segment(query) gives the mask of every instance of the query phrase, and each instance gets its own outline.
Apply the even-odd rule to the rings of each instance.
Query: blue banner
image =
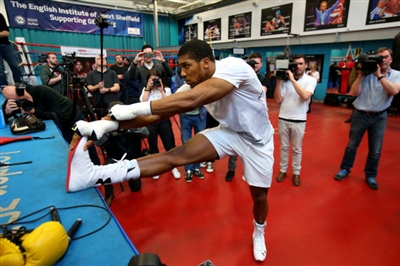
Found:
[[[131,12],[119,10],[115,10],[72,4],[41,0],[5,0],[5,3],[8,15],[9,25],[11,27],[25,28],[43,30],[63,31],[100,34],[100,27],[96,24],[96,20],[100,14],[104,15],[107,21],[111,25],[104,27],[103,33],[107,35],[115,35],[139,37],[143,37],[143,14],[135,12]]]

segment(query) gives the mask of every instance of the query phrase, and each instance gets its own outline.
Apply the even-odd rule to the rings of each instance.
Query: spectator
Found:
[[[5,68],[3,60],[7,62],[12,72],[12,75],[15,83],[22,81],[21,73],[17,63],[16,56],[14,50],[9,41],[9,28],[3,15],[0,12],[0,87],[8,85],[7,78],[5,72]]]
[[[55,53],[48,53],[46,56],[46,65],[45,65],[41,68],[40,75],[41,80],[42,84],[48,86],[52,88],[64,96],[68,96],[68,91],[67,84],[66,80],[63,79],[63,73],[64,71],[60,65],[59,67],[59,63]]]
[[[182,144],[186,143],[192,136],[193,130],[195,135],[206,128],[206,118],[207,112],[204,107],[200,107],[188,112],[180,114],[180,122],[181,132]],[[186,174],[185,181],[189,183],[192,182],[193,175],[200,179],[204,179],[204,175],[200,169],[200,163],[196,162],[196,163],[184,165],[185,170]],[[183,80],[180,75],[181,68],[179,67],[175,76],[175,82],[174,87],[178,90],[175,92],[180,92],[185,91],[191,89],[189,85],[185,84]]]
[[[89,71],[86,80],[86,84],[88,89],[94,98],[94,106],[97,110],[98,114],[101,117],[107,114],[107,109],[109,104],[114,101],[118,101],[117,94],[120,88],[118,79],[117,74],[115,71],[107,69],[107,61],[104,56],[102,61],[100,54],[96,58],[96,69]],[[101,79],[103,75],[103,80]]]
[[[167,118],[148,126],[149,131],[149,135],[148,140],[149,144],[150,154],[154,154],[159,153],[158,144],[158,136],[160,136],[161,140],[166,151],[168,151],[175,147],[175,144],[173,140],[173,134],[171,120]],[[160,99],[172,94],[170,88],[164,86],[162,82],[161,76],[157,69],[151,69],[148,74],[147,83],[146,87],[144,88],[140,97],[141,102],[148,102]],[[173,168],[172,171],[173,176],[177,179],[181,177],[181,175],[177,168]],[[160,175],[157,175],[152,177],[154,179],[158,179]]]
[[[74,77],[85,78],[87,76],[87,72],[84,67],[81,61],[76,61],[75,65],[74,66]]]
[[[153,50],[152,46],[148,45],[144,45],[142,48],[142,52],[138,53],[133,61],[130,71],[127,74],[130,75],[129,79],[134,80],[138,77],[141,81],[141,87],[145,87],[147,83],[147,76],[150,69],[156,68],[160,74],[162,78],[163,84],[167,87],[171,87],[172,83],[171,78],[174,74],[173,70],[170,67],[168,63],[164,58],[161,52],[157,50]],[[143,65],[139,67],[137,65],[140,60],[143,60]],[[158,61],[160,63],[155,63],[154,60]]]
[[[126,102],[126,93],[125,80],[124,78],[129,66],[125,64],[124,59],[121,54],[117,54],[115,57],[115,64],[110,67],[110,70],[114,70],[117,74],[118,79],[119,81],[120,89],[118,93],[117,93],[119,101]]]
[[[313,63],[310,65],[310,69],[305,73],[308,75],[313,77],[318,81],[316,82],[320,82],[320,74],[317,69],[317,67],[315,63]],[[313,96],[312,94],[311,97],[309,101],[309,105],[307,113],[310,113],[311,111],[311,107]]]
[[[142,92],[143,87],[141,86],[141,82],[138,71],[129,75],[130,69],[133,65],[133,61],[132,59],[131,65],[125,75],[126,93],[127,97],[126,99],[126,103],[129,104],[140,102],[140,96]],[[143,65],[143,60],[139,60],[136,66],[134,67],[139,67]]]

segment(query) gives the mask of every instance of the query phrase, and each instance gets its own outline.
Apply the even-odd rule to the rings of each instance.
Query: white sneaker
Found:
[[[131,161],[127,160],[119,161],[115,163],[102,166],[94,165],[91,160],[88,151],[84,151],[83,148],[87,141],[87,137],[82,137],[76,145],[74,149],[69,151],[68,160],[68,166],[66,180],[66,188],[67,192],[74,192],[97,186],[125,181],[127,179],[136,179],[140,177],[140,171],[136,160]]]
[[[154,176],[153,177],[154,180],[158,180],[160,176],[158,175]]]
[[[264,261],[266,257],[267,253],[266,244],[265,246],[264,230],[265,226],[261,227],[254,224],[253,241],[253,251],[254,259],[257,261]]]
[[[200,167],[205,168],[207,166],[207,162],[201,162],[200,165]]]
[[[175,179],[179,179],[181,176],[181,174],[177,168],[173,168],[175,169],[172,169],[172,173]]]
[[[207,162],[206,172],[210,173],[214,171],[213,163],[211,162]]]

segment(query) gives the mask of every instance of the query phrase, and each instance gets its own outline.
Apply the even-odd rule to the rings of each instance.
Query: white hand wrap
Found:
[[[141,115],[150,115],[152,114],[150,100],[149,102],[133,103],[135,104],[127,105],[116,105],[111,108],[109,112],[109,116],[110,115],[112,119],[120,121],[125,120],[129,120]]]
[[[82,120],[77,122],[76,122],[74,126],[73,125],[73,130],[77,132],[80,136],[87,136],[89,139],[94,140],[99,140],[104,134],[118,129],[119,127],[119,122],[115,121],[105,120],[99,120],[91,122],[87,122]]]

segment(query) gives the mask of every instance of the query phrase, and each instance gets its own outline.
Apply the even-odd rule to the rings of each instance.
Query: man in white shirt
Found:
[[[277,80],[274,96],[275,101],[281,104],[279,114],[278,127],[280,143],[280,172],[276,178],[278,182],[282,182],[286,175],[288,164],[290,143],[292,143],[292,152],[293,182],[294,186],[299,186],[301,182],[300,176],[302,153],[302,142],[304,135],[309,101],[315,90],[317,81],[315,78],[305,74],[305,70],[307,66],[303,55],[299,55],[294,57],[294,61],[297,65],[293,74],[290,70],[286,70],[287,81]]]
[[[111,165],[96,167],[92,164],[85,150],[91,143],[84,137],[80,139],[75,134],[75,140],[71,147],[67,177],[67,191],[72,192],[104,184],[119,182],[128,179],[135,179],[141,176],[153,176],[170,170],[177,166],[195,162],[209,161],[222,158],[231,155],[241,156],[244,167],[244,180],[248,183],[253,201],[252,211],[254,218],[253,247],[253,254],[256,261],[264,261],[267,253],[264,236],[264,232],[268,210],[267,197],[268,191],[271,184],[273,167],[273,135],[274,131],[268,117],[266,101],[266,95],[254,70],[243,59],[230,57],[217,62],[214,58],[212,50],[206,42],[201,40],[193,40],[184,44],[180,49],[178,55],[178,62],[182,68],[181,75],[192,89],[153,101],[127,105],[118,105],[111,108],[108,119],[91,122],[79,121],[74,128],[82,136],[88,136],[92,139],[100,139],[104,133],[121,128],[134,128],[149,124],[178,113],[184,113],[204,105],[209,113],[221,124],[217,127],[205,130],[194,136],[183,145],[161,154],[147,156],[136,160],[125,160]]]

